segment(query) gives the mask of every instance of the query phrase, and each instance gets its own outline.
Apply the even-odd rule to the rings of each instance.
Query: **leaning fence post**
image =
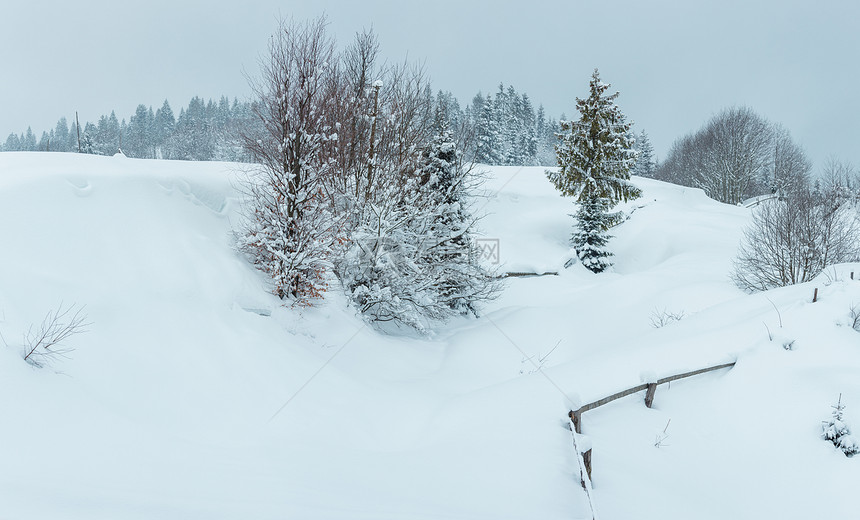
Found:
[[[656,391],[657,383],[653,382],[648,384],[646,392],[645,401],[646,407],[651,408],[652,406]]]
[[[569,412],[569,416],[574,426],[574,431],[579,434],[583,433],[581,432],[581,408],[576,410],[572,410]]]
[[[592,481],[592,449],[590,448],[582,454],[583,460],[585,466],[586,472],[590,481]]]
[[[817,302],[818,294],[818,288],[815,288],[812,302],[815,303]]]

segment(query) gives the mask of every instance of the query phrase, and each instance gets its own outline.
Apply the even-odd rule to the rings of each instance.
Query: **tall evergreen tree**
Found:
[[[112,155],[116,153],[120,145],[120,138],[121,126],[114,111],[111,111],[110,117],[100,116],[95,133],[91,135],[94,152],[101,155]]]
[[[513,86],[508,86],[504,96],[504,102],[499,109],[498,115],[499,119],[502,123],[503,135],[503,157],[505,165],[525,165],[519,138],[522,134],[523,113],[520,98]]]
[[[53,141],[53,135],[52,137],[53,132],[50,134],[46,132],[43,132],[39,142],[36,149],[39,151],[51,151],[51,145]]]
[[[21,140],[19,136],[14,133],[10,133],[5,142],[4,151],[19,151],[21,148]]]
[[[70,141],[69,128],[67,121],[65,117],[61,117],[56,126],[54,131],[54,135],[51,144],[51,149],[57,151],[70,151],[69,144]]]
[[[653,178],[656,170],[656,161],[654,155],[653,147],[648,136],[643,129],[640,133],[635,147],[638,154],[635,167],[633,174],[639,176],[649,178]]]
[[[21,145],[20,149],[23,151],[36,151],[38,146],[35,135],[30,127],[28,127],[26,133],[22,136],[21,141]]]
[[[438,305],[461,314],[477,314],[476,303],[494,297],[500,287],[492,274],[483,268],[479,261],[480,255],[473,237],[473,230],[476,220],[469,211],[470,199],[469,191],[474,180],[470,171],[461,165],[461,153],[457,148],[452,134],[445,124],[441,133],[435,135],[422,154],[422,162],[419,173],[422,190],[431,199],[424,218],[415,219],[423,245],[419,263],[425,266],[423,270],[432,282],[425,285],[431,290]]]
[[[166,98],[162,107],[155,112],[153,127],[153,145],[155,149],[155,154],[156,158],[169,158],[169,153],[166,153],[165,146],[168,140],[173,133],[175,124],[175,119],[174,114]]]
[[[519,140],[519,146],[521,153],[522,164],[530,166],[537,164],[537,155],[538,143],[536,123],[536,116],[530,99],[528,95],[524,93],[521,98],[521,126]]]
[[[124,153],[130,157],[145,158],[153,158],[154,154],[151,149],[153,118],[150,108],[149,111],[145,105],[141,104],[137,107],[135,114],[130,118],[126,131],[126,138],[124,144]]]
[[[494,104],[489,93],[481,105],[480,112],[475,127],[475,136],[476,142],[475,161],[479,163],[494,165],[499,163],[498,146],[499,138],[494,111]]]
[[[94,125],[88,123],[86,127],[88,129],[81,135],[81,153],[88,154],[95,154],[96,152],[93,143],[92,136],[95,129]]]
[[[641,191],[629,182],[630,172],[635,165],[636,155],[630,133],[631,125],[615,103],[618,93],[606,95],[610,85],[601,81],[596,68],[590,82],[590,94],[588,98],[575,100],[580,117],[578,121],[562,121],[556,152],[559,169],[546,171],[549,179],[563,195],[572,197],[581,205],[576,215],[577,230],[572,236],[572,244],[584,266],[595,272],[603,272],[610,264],[605,259],[610,253],[604,249],[609,237],[607,230],[618,221],[618,213],[610,213],[610,209],[619,202],[637,198],[641,195]]]

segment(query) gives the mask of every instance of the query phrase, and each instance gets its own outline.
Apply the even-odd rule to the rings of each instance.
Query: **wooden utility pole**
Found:
[[[81,153],[82,151],[81,147],[80,132],[80,127],[78,115],[78,113],[76,110],[76,126],[77,134],[78,152]]]

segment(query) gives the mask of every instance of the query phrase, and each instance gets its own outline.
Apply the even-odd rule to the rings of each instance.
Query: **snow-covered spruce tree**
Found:
[[[498,151],[500,138],[494,110],[494,104],[491,95],[488,94],[480,108],[475,125],[475,136],[476,142],[475,161],[479,163],[491,165],[498,164],[500,160]]]
[[[654,155],[653,147],[647,134],[642,130],[637,138],[635,147],[638,154],[636,161],[636,165],[632,173],[635,175],[648,178],[653,178],[655,174],[656,166]]]
[[[89,132],[84,132],[81,138],[81,153],[88,154],[95,154],[93,142],[91,136]]]
[[[826,440],[830,441],[846,455],[850,457],[860,452],[860,443],[852,436],[848,427],[845,423],[843,418],[845,406],[841,404],[841,393],[837,404],[832,406],[833,410],[831,419],[822,423],[822,437]]]
[[[474,221],[465,210],[470,173],[460,165],[460,155],[447,131],[431,140],[428,136],[434,112],[423,93],[425,80],[419,70],[392,69],[384,72],[385,81],[375,81],[370,88],[369,103],[357,105],[366,107],[368,124],[354,139],[367,140],[367,144],[354,147],[358,155],[338,162],[351,166],[340,178],[345,182],[343,196],[349,209],[350,231],[343,254],[337,261],[337,273],[346,292],[359,311],[374,323],[410,327],[420,332],[427,332],[430,326],[458,314],[474,311],[477,302],[495,295],[496,280],[480,267],[470,232]]]
[[[584,266],[596,273],[602,272],[611,264],[604,259],[612,254],[604,249],[609,237],[607,230],[618,221],[618,214],[609,212],[617,203],[637,198],[641,195],[641,190],[629,182],[631,169],[635,166],[636,154],[630,134],[631,125],[615,103],[618,93],[606,95],[610,85],[601,81],[596,68],[590,82],[590,96],[585,99],[577,98],[576,102],[580,117],[578,121],[562,121],[556,149],[558,169],[546,171],[549,179],[563,195],[573,197],[580,206],[574,217],[577,222],[577,230],[573,233],[571,242]]]
[[[325,181],[330,172],[330,157],[337,138],[330,114],[334,68],[333,41],[326,35],[324,18],[302,24],[282,21],[278,33],[270,40],[269,54],[261,64],[261,78],[251,85],[259,99],[254,109],[264,131],[243,136],[245,148],[260,166],[249,174],[244,186],[248,201],[238,245],[257,266],[272,277],[275,295],[306,305],[326,290],[326,268],[329,264],[338,228],[324,196]]]
[[[422,161],[419,173],[422,196],[427,202],[427,211],[424,219],[417,221],[421,233],[424,237],[421,247],[421,263],[425,268],[438,304],[456,313],[477,315],[476,303],[494,298],[501,286],[496,277],[479,263],[481,255],[472,233],[476,220],[468,210],[471,200],[470,192],[474,190],[478,181],[470,168],[462,164],[461,153],[457,148],[451,130],[444,129],[436,135],[422,153]]]
[[[616,219],[615,215],[608,212],[607,199],[599,197],[591,197],[581,201],[579,209],[575,216],[577,224],[571,238],[571,243],[575,248],[578,256],[584,267],[596,273],[604,272],[612,264],[606,259],[612,255],[605,247],[611,237],[606,230],[613,225]]]
[[[520,143],[520,147],[523,152],[523,164],[529,166],[537,165],[538,140],[536,130],[536,116],[530,98],[524,93],[521,100],[522,113],[521,111],[523,129],[519,137]]]

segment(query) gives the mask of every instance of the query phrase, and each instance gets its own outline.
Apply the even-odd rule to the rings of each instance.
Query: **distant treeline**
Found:
[[[108,115],[103,115],[95,122],[81,122],[79,129],[74,119],[60,118],[54,129],[42,133],[39,139],[30,128],[20,134],[11,133],[0,147],[0,151],[41,151],[78,152],[111,156],[120,150],[129,157],[157,159],[247,161],[248,157],[241,144],[240,134],[244,131],[252,135],[259,130],[260,121],[254,112],[254,103],[231,100],[223,96],[217,101],[194,97],[176,117],[167,100],[156,110],[141,103],[129,118],[120,120],[114,110]],[[547,118],[542,105],[535,109],[527,93],[520,94],[511,86],[500,84],[496,95],[479,93],[463,108],[450,92],[439,91],[435,94],[428,88],[424,94],[435,108],[436,117],[445,120],[463,149],[467,159],[491,165],[555,165],[554,147],[559,124],[556,119]]]
[[[473,99],[471,106],[466,109],[475,134],[474,158],[478,162],[495,165],[555,165],[554,145],[557,141],[555,134],[561,129],[557,120],[547,119],[543,106],[539,106],[536,111],[527,93],[520,94],[511,86],[500,84],[494,97],[490,92],[485,96],[479,92]]]
[[[20,135],[10,134],[2,146],[3,151],[43,151],[76,152],[111,156],[121,150],[128,157],[189,160],[218,160],[241,161],[246,158],[239,141],[240,128],[256,123],[251,104],[234,100],[231,104],[228,98],[222,96],[218,102],[194,97],[189,103],[187,108],[182,108],[177,119],[167,100],[157,111],[140,104],[128,121],[118,119],[114,111],[100,117],[96,123],[82,122],[79,129],[73,117],[71,122],[62,116],[52,131],[43,133],[38,141],[30,128]]]

